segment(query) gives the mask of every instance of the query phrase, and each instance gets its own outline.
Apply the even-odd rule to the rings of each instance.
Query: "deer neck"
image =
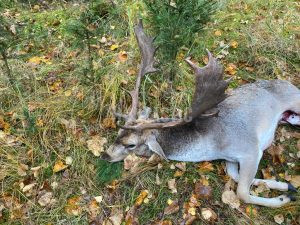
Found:
[[[156,138],[158,142],[163,150],[167,158],[171,160],[182,161],[187,161],[196,162],[200,161],[213,160],[218,158],[216,153],[216,147],[218,144],[211,131],[211,123],[209,127],[206,121],[201,124],[193,123],[188,124],[177,127],[164,129],[156,131]]]

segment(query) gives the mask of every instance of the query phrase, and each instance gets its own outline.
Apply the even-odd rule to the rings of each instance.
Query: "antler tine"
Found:
[[[203,118],[202,119],[218,115],[218,111],[215,107],[227,97],[225,91],[228,86],[230,79],[226,81],[223,78],[223,68],[207,49],[209,59],[208,63],[205,67],[201,68],[188,59],[184,60],[191,66],[195,73],[195,89],[192,104],[192,109],[190,113],[185,117],[181,119],[172,119],[168,118],[156,120],[153,120],[152,123],[140,124],[133,126],[125,126],[122,128],[127,129],[139,130],[148,129],[160,129],[164,128],[177,126],[185,124],[190,122],[194,119],[199,118]]]
[[[136,25],[134,29],[136,38],[141,52],[142,57],[138,75],[137,78],[134,90],[133,89],[130,93],[132,100],[132,106],[127,119],[126,123],[130,123],[135,121],[137,117],[138,103],[139,88],[140,86],[142,77],[147,74],[156,72],[157,70],[154,66],[154,57],[156,50],[156,49],[153,44],[154,38],[151,37],[146,35],[143,28],[143,24],[141,19],[140,19],[138,24]]]

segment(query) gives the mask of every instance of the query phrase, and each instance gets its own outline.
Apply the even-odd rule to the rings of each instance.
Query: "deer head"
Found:
[[[192,122],[196,119],[204,119],[211,116],[215,116],[219,113],[214,107],[224,100],[226,97],[225,91],[230,81],[223,81],[223,68],[212,55],[208,50],[209,62],[205,67],[201,68],[196,65],[189,59],[185,60],[195,72],[196,85],[190,112],[184,118],[178,119],[170,118],[148,119],[151,112],[150,108],[144,108],[138,116],[138,103],[139,89],[142,79],[146,74],[153,73],[157,71],[154,67],[154,56],[156,49],[153,44],[154,38],[147,36],[144,32],[141,19],[138,24],[134,29],[136,37],[142,56],[139,72],[137,76],[135,87],[130,93],[132,100],[132,104],[131,109],[128,115],[115,113],[116,116],[125,119],[125,125],[119,130],[118,135],[115,141],[102,156],[102,159],[114,162],[123,160],[126,156],[132,152],[141,156],[149,156],[154,153],[168,160],[156,138],[161,129],[171,128],[177,126],[181,126]]]

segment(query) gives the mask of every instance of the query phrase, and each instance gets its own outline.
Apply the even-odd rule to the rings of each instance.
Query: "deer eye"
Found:
[[[127,149],[131,149],[131,150],[135,148],[137,146],[133,144],[128,145],[126,147]]]

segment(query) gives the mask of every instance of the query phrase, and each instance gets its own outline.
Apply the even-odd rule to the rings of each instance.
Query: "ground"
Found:
[[[161,224],[188,224],[187,219],[196,219],[193,224],[300,224],[299,176],[300,172],[299,156],[300,146],[298,129],[288,126],[280,126],[272,147],[263,156],[257,177],[272,178],[293,183],[298,189],[298,193],[293,193],[297,200],[279,209],[274,209],[240,203],[233,197],[228,203],[223,191],[236,188],[224,172],[224,161],[196,163],[176,164],[177,162],[141,163],[135,171],[124,171],[123,163],[111,164],[101,161],[97,156],[113,142],[117,132],[113,111],[130,108],[130,98],[127,92],[133,87],[140,56],[133,32],[133,27],[138,15],[145,16],[142,1],[108,1],[116,9],[101,26],[103,28],[91,38],[90,49],[86,48],[88,39],[77,38],[70,30],[70,24],[76,22],[88,3],[81,1],[37,1],[31,4],[8,1],[2,7],[3,16],[10,21],[11,34],[19,37],[7,52],[10,77],[5,62],[1,59],[0,93],[0,167],[0,224],[120,224],[123,216],[124,224]],[[285,79],[300,87],[299,62],[299,2],[287,0],[256,1],[252,0],[220,1],[219,7],[212,20],[198,36],[191,48],[183,47],[177,55],[177,73],[172,85],[164,80],[164,72],[159,72],[146,78],[142,84],[141,103],[152,107],[159,116],[178,115],[190,105],[193,87],[193,75],[182,60],[189,55],[203,66],[206,60],[205,49],[209,49],[224,65],[226,78],[233,77],[230,89],[260,79]],[[253,194],[270,197],[280,195],[279,191],[267,190],[263,187],[253,188]],[[150,28],[146,20],[145,29]],[[134,158],[131,163],[138,164]]]

